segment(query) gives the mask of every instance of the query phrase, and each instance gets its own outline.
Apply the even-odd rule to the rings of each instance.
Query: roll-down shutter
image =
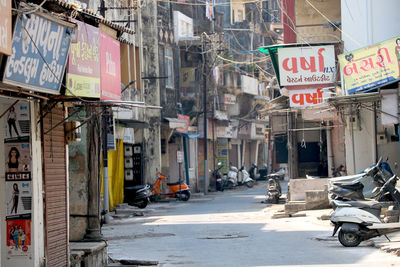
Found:
[[[46,258],[47,266],[55,267],[56,266],[68,266],[68,243],[67,196],[66,153],[64,133],[64,123],[52,129],[55,125],[64,119],[64,115],[63,108],[57,105],[43,119],[43,138],[42,142],[43,146],[43,166],[44,188],[45,194],[44,198],[45,216],[45,229],[46,235],[45,239],[46,245]],[[51,129],[47,134],[44,134]]]

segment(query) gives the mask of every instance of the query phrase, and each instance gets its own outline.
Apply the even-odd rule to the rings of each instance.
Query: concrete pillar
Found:
[[[331,132],[331,128],[327,128],[326,130],[327,144],[327,155],[328,173],[328,177],[332,177],[333,173],[332,168],[334,167],[333,164],[333,158],[332,143]]]

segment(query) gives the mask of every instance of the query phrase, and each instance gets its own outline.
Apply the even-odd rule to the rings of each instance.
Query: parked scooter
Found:
[[[189,200],[191,195],[190,191],[190,187],[182,180],[174,183],[166,183],[169,187],[169,193],[165,193],[165,194],[160,192],[160,186],[162,181],[167,179],[167,178],[160,173],[157,174],[157,179],[152,186],[152,194],[153,198],[158,198],[162,197],[167,198],[175,198],[179,199],[183,201],[187,201]]]
[[[226,188],[230,189],[234,187],[234,186],[246,184],[245,185],[250,188],[254,186],[255,181],[251,178],[250,177],[249,173],[245,170],[244,166],[239,169],[239,170],[234,166],[230,166],[230,170],[229,170],[226,184]]]
[[[257,180],[266,180],[267,176],[268,168],[267,164],[264,163],[262,169],[258,169],[258,167],[256,163],[253,163],[251,167],[248,172],[251,178],[256,181]]]
[[[387,234],[400,231],[400,223],[383,223],[380,219],[382,205],[376,201],[353,201],[345,202],[335,201],[336,209],[332,214],[330,218],[331,222],[335,225],[332,237],[340,229],[338,236],[339,242],[346,247],[355,247],[359,245],[361,241]],[[381,198],[384,194],[389,193],[396,202],[400,205],[400,193],[395,187],[398,177],[394,175],[384,183],[382,187],[374,189],[374,193],[379,192],[375,195],[377,199]]]
[[[376,187],[381,187],[393,174],[388,163],[384,162],[380,159],[378,163],[367,169],[361,173],[356,175],[330,179],[328,182],[329,188],[329,195],[331,199],[342,200],[362,200],[365,198],[369,198],[373,195],[372,190]]]
[[[125,198],[124,202],[128,203],[128,205],[130,205],[138,207],[142,209],[145,208],[150,201],[149,199],[151,195],[150,186],[148,185],[137,185],[139,186],[126,187],[125,190],[124,198]]]
[[[272,203],[278,204],[279,203],[279,199],[281,195],[281,188],[279,180],[277,176],[271,176],[268,180],[268,184],[266,196],[267,200],[268,201]]]
[[[213,176],[216,180],[216,190],[219,191],[224,191],[226,182],[226,176],[221,174],[220,171],[220,170],[223,166],[224,165],[220,162],[218,162],[217,165],[218,168],[215,170],[214,170],[212,174]]]

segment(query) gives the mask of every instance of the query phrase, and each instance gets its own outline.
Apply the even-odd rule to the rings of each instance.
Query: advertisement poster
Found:
[[[0,3],[0,54],[4,54],[10,56],[11,54],[11,48],[12,32],[11,27],[12,23],[11,10],[11,0],[1,0]]]
[[[31,181],[6,181],[6,220],[15,219],[31,219],[32,194],[32,186]]]
[[[331,84],[335,82],[336,77],[335,54],[333,45],[328,46],[316,46],[298,47],[278,48],[278,55],[280,79],[280,85],[283,86],[309,85],[322,84]]]
[[[303,89],[289,90],[290,107],[307,107],[312,106],[323,103],[325,99],[329,98],[330,94],[325,91],[321,88],[317,88],[319,89]]]
[[[69,54],[66,78],[67,82],[67,88],[66,95],[72,95],[83,97],[91,97],[100,98],[100,58],[99,35],[99,29],[90,25],[86,24],[74,19],[70,21],[78,25],[75,31],[75,39],[71,46]]]
[[[400,79],[400,37],[396,37],[386,41],[367,47],[344,54],[338,56],[341,71],[348,94],[352,94],[361,91],[374,87],[396,81]]]
[[[20,101],[18,103],[12,106],[8,105],[4,105],[3,108],[8,110],[5,115],[6,120],[5,127],[5,142],[21,141],[22,139],[29,142],[30,128],[29,103]]]
[[[121,100],[121,85],[120,62],[120,44],[119,42],[100,30],[100,49],[101,83],[101,99],[106,100]]]
[[[12,56],[8,57],[3,78],[3,82],[9,84],[23,87],[35,91],[53,94],[58,94],[63,77],[64,72],[71,39],[72,28],[66,26],[66,21],[62,25],[37,14],[30,14],[30,16],[20,15],[17,18],[12,41]]]
[[[31,220],[6,220],[7,225],[6,230],[7,228],[7,255],[12,256],[31,256]]]

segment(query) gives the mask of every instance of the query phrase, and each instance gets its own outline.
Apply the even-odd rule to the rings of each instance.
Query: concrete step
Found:
[[[299,211],[303,211],[306,210],[306,202],[304,201],[290,201],[286,204],[285,205],[285,213],[290,214],[295,213]]]

